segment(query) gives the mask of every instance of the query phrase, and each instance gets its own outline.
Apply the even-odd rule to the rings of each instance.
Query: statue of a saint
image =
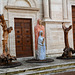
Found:
[[[69,31],[72,27],[72,25],[71,25],[67,28],[63,22],[62,26],[64,33],[64,37],[65,47],[63,51],[64,51],[62,57],[72,57],[72,55],[75,51],[71,48],[70,47],[68,41],[68,33]]]
[[[39,19],[38,18],[37,24],[34,29],[35,33],[35,49],[36,59],[39,59],[37,58],[38,54],[38,50],[37,52],[38,48],[38,41],[39,33],[42,29],[43,33],[43,37],[45,38],[45,28],[42,24],[42,21]]]
[[[7,28],[6,21],[4,19],[4,15],[0,15],[0,25],[2,26],[3,32],[3,41],[2,39],[3,47],[3,53],[0,57],[0,62],[1,64],[5,64],[12,63],[12,60],[16,60],[16,57],[15,56],[11,56],[7,45],[8,45],[8,38],[9,32],[10,34],[13,29],[12,27]]]
[[[69,48],[68,38],[68,34],[69,30],[72,28],[72,25],[71,25],[67,28],[63,22],[62,27],[64,32],[64,36],[65,48]]]
[[[10,27],[5,30],[3,30],[3,41],[2,39],[3,43],[3,53],[4,55],[8,55],[9,54],[9,50],[7,45],[8,43],[8,38],[9,32],[10,34],[13,29],[14,28]],[[2,25],[2,27],[3,27],[3,26]]]
[[[1,27],[2,25],[3,31],[3,41],[2,39],[3,43],[3,53],[6,57],[9,53],[9,50],[7,45],[8,43],[8,38],[9,32],[10,34],[13,29],[12,27],[7,28],[6,21],[5,23],[4,16],[2,15],[0,15],[0,18],[2,22]]]
[[[41,31],[39,32],[38,43],[38,59],[41,60],[45,60],[46,57],[46,53],[45,42],[43,35],[43,31]]]

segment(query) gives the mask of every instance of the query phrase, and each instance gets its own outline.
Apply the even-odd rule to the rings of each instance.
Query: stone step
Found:
[[[51,65],[41,66],[34,67],[23,69],[25,68],[21,69],[17,69],[12,72],[8,72],[7,70],[7,75],[45,75],[50,73],[50,74],[54,73],[52,74],[60,72],[69,71],[73,69],[74,71],[75,67],[75,63],[74,62],[70,62],[68,63],[64,63]],[[0,75],[1,75],[1,74],[0,73]]]
[[[36,75],[42,74],[41,75],[45,74],[49,74],[50,72],[50,74],[55,73],[66,71],[68,71],[74,69],[75,69],[75,67],[72,66],[68,68],[67,67],[59,68],[60,69],[54,68],[56,69],[50,69],[38,71],[33,71],[25,72],[17,74],[14,75],[33,75],[31,74]]]

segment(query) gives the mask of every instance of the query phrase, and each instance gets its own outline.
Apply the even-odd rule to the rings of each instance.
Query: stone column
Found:
[[[0,0],[0,14],[3,14],[3,0]]]
[[[67,0],[63,0],[63,19],[67,19],[68,18],[67,11]]]
[[[50,18],[49,15],[49,1],[47,0],[43,0],[43,4],[44,14],[44,19],[49,19]]]

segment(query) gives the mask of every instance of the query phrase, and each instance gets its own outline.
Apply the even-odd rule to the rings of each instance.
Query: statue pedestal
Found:
[[[75,56],[73,56],[71,55],[75,53],[75,49],[74,51],[73,49],[69,47],[70,48],[64,48],[63,52],[64,51],[62,55],[62,56],[56,58],[59,59],[75,59]]]
[[[26,60],[27,63],[49,63],[55,61],[53,59],[47,58],[44,60],[40,60],[34,59]]]

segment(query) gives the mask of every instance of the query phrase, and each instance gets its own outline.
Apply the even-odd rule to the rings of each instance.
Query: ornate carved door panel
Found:
[[[31,21],[33,20],[29,19],[21,19],[15,18],[15,34],[16,48],[16,56],[19,57],[26,57],[33,56],[33,49],[32,36],[32,28]]]
[[[75,6],[72,6],[72,17],[73,29],[73,36],[74,48],[75,50]]]

